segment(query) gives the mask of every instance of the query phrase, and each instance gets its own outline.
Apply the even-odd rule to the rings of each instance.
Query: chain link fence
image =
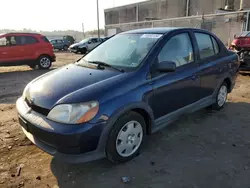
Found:
[[[178,18],[159,20],[128,23],[110,25],[106,25],[105,28],[106,35],[111,35],[125,31],[136,29],[144,28],[163,27],[182,27],[197,28],[204,29],[210,31],[214,33],[223,41],[225,45],[228,45],[233,39],[235,35],[239,34],[246,29],[247,21],[248,23],[249,12],[245,11],[241,11],[237,12],[224,13],[216,14],[204,15],[185,17]]]

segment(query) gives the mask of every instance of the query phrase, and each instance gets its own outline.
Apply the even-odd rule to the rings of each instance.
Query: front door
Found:
[[[196,62],[192,43],[190,39],[190,34],[187,32],[181,32],[171,37],[166,43],[160,52],[157,58],[156,64],[165,61],[170,61],[175,62],[177,67],[175,72],[165,73],[156,73],[152,79],[153,88],[154,88],[153,100],[151,106],[156,120],[166,115],[181,109],[186,106],[196,102],[198,98],[198,93],[200,86],[200,80],[197,75],[198,71],[197,68],[198,66]]]

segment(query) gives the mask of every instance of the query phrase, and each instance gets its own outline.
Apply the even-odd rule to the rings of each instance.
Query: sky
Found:
[[[1,2],[0,16],[1,20],[0,25],[0,29],[14,29],[19,30],[25,28],[39,31],[44,30],[48,31],[59,30],[75,30],[82,31],[82,23],[84,23],[84,29],[85,31],[97,29],[97,15],[96,0],[0,0]],[[142,1],[144,0],[99,0],[100,27],[100,28],[104,28],[104,9]]]

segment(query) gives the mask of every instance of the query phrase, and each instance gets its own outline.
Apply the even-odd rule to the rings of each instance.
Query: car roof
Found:
[[[177,27],[158,27],[154,28],[147,28],[134,30],[123,32],[124,33],[129,33],[133,34],[137,33],[144,34],[165,34],[171,31],[178,30],[184,30],[182,29],[189,30],[204,31],[205,31],[205,30],[193,28]]]
[[[2,35],[34,35],[41,36],[41,34],[37,33],[32,33],[18,32],[9,32],[11,33],[6,33]]]

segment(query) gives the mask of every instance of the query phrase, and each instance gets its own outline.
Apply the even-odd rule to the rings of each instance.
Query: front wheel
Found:
[[[80,49],[81,54],[86,54],[87,50],[86,48],[82,48],[84,49]]]
[[[136,156],[138,155],[139,151],[144,139],[145,135],[146,125],[144,120],[142,116],[135,112],[129,112],[118,119],[111,130],[108,139],[106,146],[106,152],[107,158],[111,161],[116,163],[125,162],[130,160]]]
[[[38,65],[40,69],[49,69],[51,67],[52,63],[51,58],[45,55],[41,56],[40,56],[38,60]]]
[[[228,94],[228,87],[226,83],[224,82],[223,82],[218,91],[216,97],[216,102],[212,107],[213,109],[218,110],[222,109],[224,106],[226,102]]]

